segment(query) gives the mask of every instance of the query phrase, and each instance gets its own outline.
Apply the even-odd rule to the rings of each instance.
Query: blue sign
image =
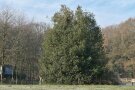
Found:
[[[3,74],[6,75],[12,75],[13,73],[13,69],[11,65],[4,65],[3,68]]]
[[[13,69],[10,67],[5,67],[5,74],[10,75],[12,75]]]

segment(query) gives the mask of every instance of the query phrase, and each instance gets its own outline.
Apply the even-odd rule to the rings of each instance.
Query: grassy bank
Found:
[[[114,86],[108,85],[110,86],[106,85],[0,85],[0,90],[135,90],[135,86]]]

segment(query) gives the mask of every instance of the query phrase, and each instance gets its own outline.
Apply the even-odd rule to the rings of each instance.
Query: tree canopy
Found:
[[[123,78],[134,78],[135,76],[135,61],[134,63],[135,57],[135,30],[134,32],[135,28],[135,19],[131,18],[129,19],[124,22],[117,25],[107,27],[103,29],[104,36],[105,40],[104,43],[106,51],[106,55],[108,56],[109,60],[109,65],[112,69],[113,70],[122,76],[120,77]]]
[[[47,31],[45,32],[43,44],[43,55],[41,61],[40,59],[41,69],[41,75],[43,76],[46,83],[65,84],[89,84],[100,78],[101,80],[102,73],[106,63],[105,55],[103,45],[103,40],[101,31],[100,27],[96,24],[96,21],[93,14],[89,12],[85,12],[82,10],[80,6],[78,6],[75,12],[71,10],[64,5],[62,5],[60,11],[55,13],[52,19],[54,24],[54,26]]]

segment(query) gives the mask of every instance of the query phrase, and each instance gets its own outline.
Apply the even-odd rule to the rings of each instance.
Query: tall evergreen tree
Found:
[[[55,13],[53,19],[54,24],[53,28],[49,29],[45,34],[43,46],[43,56],[41,62],[41,73],[46,83],[68,84],[89,84],[91,83],[101,75],[106,62],[104,53],[103,44],[103,40],[101,31],[99,26],[97,26],[96,22],[92,13],[86,12],[83,11],[79,5],[75,13],[65,6],[63,4],[59,12]]]

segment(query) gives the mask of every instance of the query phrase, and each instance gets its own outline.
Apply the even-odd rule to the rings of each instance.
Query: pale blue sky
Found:
[[[135,0],[0,0],[0,7],[3,7],[7,5],[16,9],[19,10],[23,11],[27,16],[32,18],[33,16],[35,19],[35,21],[50,22],[51,18],[55,12],[59,10],[61,4],[65,4],[66,5],[70,8],[74,10],[78,5],[82,6],[83,10],[89,11],[95,14],[95,18],[96,18],[98,25],[100,25],[102,27],[109,26],[107,25],[117,24],[131,17],[134,18],[135,16]],[[47,17],[48,15],[48,19]]]

